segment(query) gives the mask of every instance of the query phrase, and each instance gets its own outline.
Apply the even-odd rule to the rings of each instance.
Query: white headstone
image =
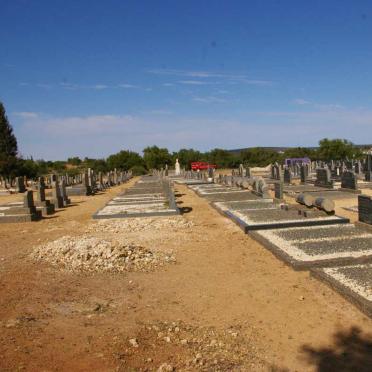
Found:
[[[180,170],[180,165],[178,159],[176,159],[175,168],[175,175],[180,175],[181,171]]]

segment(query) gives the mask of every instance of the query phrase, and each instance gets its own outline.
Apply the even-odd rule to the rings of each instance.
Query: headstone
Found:
[[[63,205],[66,206],[70,204],[71,202],[67,195],[66,189],[66,185],[64,180],[63,179],[60,185],[60,193],[63,201]]]
[[[308,170],[308,165],[306,164],[302,164],[300,168],[300,174],[301,184],[305,184],[307,182]]]
[[[24,195],[24,207],[28,208],[33,207],[34,207],[33,192],[34,191],[26,191]]]
[[[315,186],[321,187],[332,188],[333,186],[333,182],[331,179],[331,174],[329,169],[327,168],[317,168],[316,171],[316,177]]]
[[[284,170],[284,174],[283,175],[284,179],[284,183],[287,184],[291,184],[292,179],[292,175],[291,171],[287,166]]]
[[[372,154],[368,154],[366,160],[365,180],[369,182],[372,181]]]
[[[357,182],[357,178],[354,172],[349,170],[346,171],[341,174],[341,188],[346,190],[350,190],[357,191],[358,189]]]
[[[372,224],[372,198],[371,196],[363,195],[359,195],[358,198],[358,213],[359,221],[362,222],[369,224]]]
[[[282,182],[278,182],[274,184],[274,187],[275,199],[282,200],[283,198],[283,184]]]
[[[26,190],[25,186],[24,177],[16,177],[16,192],[20,193],[24,193]]]
[[[57,181],[55,181],[53,185],[52,192],[52,198],[51,202],[55,205],[56,208],[63,208],[64,206],[64,202],[60,192],[59,182]]]
[[[175,174],[176,176],[180,175],[181,171],[180,170],[180,166],[179,161],[180,160],[176,159],[175,168]]]

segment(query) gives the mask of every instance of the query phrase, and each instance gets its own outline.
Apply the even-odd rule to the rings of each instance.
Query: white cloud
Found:
[[[14,112],[13,114],[16,116],[26,119],[34,119],[38,117],[39,116],[38,113],[32,112]]]
[[[103,84],[97,84],[93,86],[94,89],[99,90],[103,90],[108,88],[108,86]]]
[[[119,84],[118,87],[128,89],[138,88],[138,86],[132,84],[122,83],[124,84]]]
[[[301,98],[297,98],[292,101],[294,104],[303,106],[305,105],[310,106],[316,109],[323,110],[331,110],[344,109],[344,106],[343,106],[339,104],[332,104],[334,103],[328,104],[322,104],[314,102],[309,101]]]
[[[233,83],[239,82],[251,85],[272,85],[273,81],[265,80],[251,79],[248,75],[244,74],[226,73],[207,71],[178,70],[176,69],[151,69],[146,71],[149,73],[159,75],[166,75],[183,77],[187,77],[205,79],[211,78],[220,79],[225,81],[229,81]]]
[[[196,80],[182,80],[177,82],[180,84],[191,85],[208,85],[213,83],[209,82],[208,82]]]
[[[172,151],[182,148],[189,147],[205,150],[216,147],[229,148],[238,148],[250,146],[305,146],[316,145],[321,138],[345,138],[357,143],[368,142],[367,138],[372,138],[372,110],[320,110],[309,112],[248,112],[224,119],[216,115],[207,117],[182,117],[175,114],[167,115],[167,110],[158,109],[149,114],[136,116],[124,115],[107,115],[56,117],[26,112],[13,113],[14,128],[19,144],[20,151],[26,156],[31,155],[35,158],[56,159],[64,159],[73,155],[95,157],[103,157],[123,149],[140,151],[146,146],[156,144],[163,147],[167,147]]]
[[[158,115],[168,115],[172,114],[172,111],[163,109],[157,109],[159,110],[154,110],[150,111],[151,114]]]
[[[194,97],[192,100],[196,102],[203,103],[222,103],[227,102],[227,100],[220,97],[210,96],[207,96],[203,97]]]

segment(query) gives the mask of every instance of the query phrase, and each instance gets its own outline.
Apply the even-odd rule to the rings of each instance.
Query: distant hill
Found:
[[[243,151],[248,150],[254,148],[259,148],[263,150],[268,150],[278,152],[283,152],[288,149],[297,148],[298,146],[278,147],[268,147],[259,146],[255,147],[250,147],[237,149],[227,150],[231,153],[235,154],[239,154]],[[355,145],[355,147],[363,149],[372,149],[372,144],[363,144],[359,145]],[[318,149],[318,146],[315,147],[311,147],[301,146],[309,149],[314,150]]]

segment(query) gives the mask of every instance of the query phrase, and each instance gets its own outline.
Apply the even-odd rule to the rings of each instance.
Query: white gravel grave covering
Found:
[[[296,227],[293,228],[266,230],[256,232],[273,244],[279,249],[283,251],[295,259],[301,261],[313,261],[337,258],[350,257],[360,257],[372,254],[372,247],[367,250],[351,251],[353,250],[332,252],[321,254],[316,254],[310,255],[297,247],[296,244],[306,242],[319,242],[320,247],[323,241],[324,242],[334,241],[336,245],[338,240],[347,239],[345,236],[339,237],[315,238],[307,239],[287,240],[279,236],[278,234],[282,230],[289,230],[296,229]],[[326,225],[322,226],[312,226],[308,227],[309,230],[314,229],[330,229],[334,227],[331,225]],[[366,233],[357,237],[366,238],[370,238],[372,242],[372,234]]]
[[[32,258],[39,261],[45,261],[68,271],[86,271],[88,272],[101,271],[122,272],[127,271],[149,271],[158,266],[162,266],[166,263],[171,263],[176,261],[175,257],[171,253],[167,254],[163,252],[156,252],[138,245],[112,240],[105,240],[87,235],[74,237],[70,236],[64,236],[52,242],[36,247],[31,255]]]
[[[312,222],[322,220],[337,220],[340,219],[336,216],[325,216],[309,218],[303,219],[305,218],[291,219],[284,219],[276,220],[270,219],[258,221],[244,214],[238,210],[237,210],[232,213],[235,215],[241,220],[249,225],[265,225],[270,224],[285,223],[289,223],[293,222],[300,221]],[[279,208],[275,208],[273,209],[277,209]]]
[[[363,286],[358,282],[340,272],[343,267],[334,267],[322,269],[327,275],[333,278],[356,293],[365,298],[369,301],[372,301],[372,288],[370,287]],[[354,269],[361,269],[369,267],[369,269],[372,265],[370,263],[369,265],[363,264],[365,265],[360,265],[348,266]]]
[[[153,212],[162,213],[166,213],[170,211],[175,211],[175,209],[172,209],[165,206],[164,203],[159,204],[150,206],[141,204],[135,206],[121,205],[108,205],[98,212],[97,215],[113,215],[117,214],[136,213],[155,213]]]
[[[168,229],[172,231],[185,230],[191,229],[195,224],[191,221],[187,221],[181,216],[175,216],[170,218],[162,217],[146,217],[138,219],[139,218],[117,219],[107,219],[94,221],[88,228],[86,232],[97,232],[126,233],[145,231],[153,231],[166,230]]]

